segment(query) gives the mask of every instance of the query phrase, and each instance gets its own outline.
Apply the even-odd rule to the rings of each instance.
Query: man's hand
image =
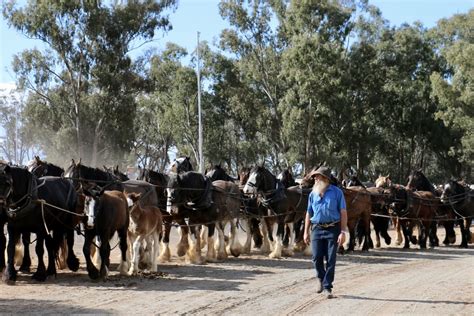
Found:
[[[307,230],[305,230],[304,235],[304,241],[308,246],[310,243],[310,235]]]
[[[345,244],[346,239],[345,232],[342,232],[342,230],[338,237],[338,242],[339,246],[343,246],[344,242]]]

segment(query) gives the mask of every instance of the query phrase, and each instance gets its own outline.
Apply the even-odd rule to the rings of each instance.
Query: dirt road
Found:
[[[29,275],[20,275],[16,286],[0,285],[0,313],[41,313],[159,314],[224,314],[269,315],[304,314],[377,315],[395,314],[446,315],[474,315],[474,249],[460,249],[456,247],[442,247],[421,251],[417,249],[403,250],[396,246],[384,247],[363,254],[359,251],[339,257],[334,292],[336,298],[328,300],[316,294],[316,284],[310,258],[301,256],[276,260],[258,254],[229,259],[223,263],[189,266],[174,256],[172,263],[159,265],[160,276],[121,277],[113,270],[107,282],[92,282],[88,279],[83,263],[79,273],[60,271],[56,279],[50,279],[43,284],[31,282]],[[116,268],[118,261],[118,251],[114,249],[112,269]],[[77,255],[84,261],[78,244]]]

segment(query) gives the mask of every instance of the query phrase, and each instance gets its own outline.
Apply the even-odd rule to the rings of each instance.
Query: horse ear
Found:
[[[185,157],[187,158],[185,159],[190,160],[190,157],[188,156]]]
[[[119,165],[116,165],[115,170],[116,171],[118,172],[119,170]]]
[[[82,160],[82,158],[80,158],[78,164],[78,165],[81,164]]]
[[[388,179],[390,178],[390,173],[385,177]]]
[[[71,165],[75,165],[75,160],[73,159],[71,159]]]

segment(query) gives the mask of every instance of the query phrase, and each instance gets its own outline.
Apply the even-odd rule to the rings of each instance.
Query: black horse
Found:
[[[99,187],[103,189],[112,190],[116,190],[123,191],[124,188],[120,180],[115,176],[113,174],[98,168],[94,168],[83,165],[81,162],[76,163],[72,160],[71,164],[64,173],[64,177],[72,180],[75,187],[77,190],[81,187],[84,189],[89,189]]]
[[[296,186],[297,184],[295,181],[291,171],[291,167],[287,167],[289,168],[283,170],[277,177],[277,179],[281,181],[285,188],[288,188],[292,186]]]
[[[234,182],[237,179],[235,179],[229,175],[227,173],[224,168],[222,168],[220,164],[218,165],[214,165],[210,170],[206,170],[205,173],[207,177],[211,179],[211,181],[221,180]]]
[[[231,232],[229,238],[228,250],[232,255],[236,256],[240,255],[240,246],[237,239],[236,232],[236,221],[239,215],[240,203],[240,192],[238,186],[232,182],[219,180],[213,182],[202,174],[192,171],[170,177],[167,190],[168,199],[167,204],[167,211],[171,214],[177,214],[182,217],[189,219],[188,223],[193,241],[188,252],[188,258],[193,263],[204,263],[201,255],[200,226],[205,225],[208,229],[208,245],[207,260],[212,261],[225,258],[227,254],[224,248],[224,228],[229,221],[231,225]],[[216,227],[218,231],[218,253],[216,257],[214,246],[214,235]]]
[[[50,176],[61,177],[64,173],[64,169],[58,166],[51,163],[49,163],[40,159],[39,156],[35,156],[34,160],[29,164],[28,169],[29,171],[37,177]]]
[[[16,280],[16,271],[14,265],[15,245],[21,233],[35,233],[37,237],[36,248],[35,248],[38,258],[38,270],[33,274],[33,278],[39,281],[43,281],[50,275],[56,275],[55,259],[60,243],[68,232],[73,230],[79,216],[72,215],[76,212],[77,195],[71,182],[65,179],[53,177],[38,178],[25,169],[1,164],[0,169],[0,201],[2,213],[0,217],[7,220],[7,227],[9,238],[7,248],[8,261],[2,279],[8,284],[13,284]],[[67,265],[73,271],[77,271],[79,267],[79,261],[73,251],[74,239],[68,239],[68,248]],[[46,269],[43,258],[44,252],[44,241],[48,252],[48,268]],[[0,245],[0,253],[4,253],[6,239],[2,238]],[[0,262],[0,269],[6,265],[2,254]]]
[[[110,168],[104,165],[103,167],[105,171],[114,175],[118,180],[123,182],[126,181],[130,180],[128,176],[124,173],[119,170],[119,166],[118,165],[114,166],[116,167]]]
[[[304,200],[305,196],[301,189],[293,190],[286,189],[283,185],[272,173],[262,166],[257,166],[251,170],[246,184],[243,190],[244,194],[260,194],[263,206],[268,210],[268,214],[273,216],[272,219],[277,223],[276,241],[274,250],[269,256],[273,258],[281,258],[284,244],[283,243],[285,231],[285,223],[293,223],[297,214],[303,214],[307,206],[307,197],[305,202]],[[269,236],[273,230],[269,222],[267,222]]]
[[[192,171],[194,170],[190,160],[190,157],[179,157],[174,160],[170,167],[170,172],[175,174],[179,174],[185,172]]]
[[[441,201],[451,208],[457,217],[460,218],[460,226],[462,239],[460,247],[467,248],[468,244],[472,237],[469,229],[471,225],[474,214],[474,192],[467,186],[451,179],[444,187],[441,197]]]
[[[421,170],[415,170],[410,173],[409,180],[406,186],[408,190],[417,191],[428,191],[432,193],[439,198],[442,192],[438,192],[435,187],[428,179]],[[455,217],[455,216],[452,210],[449,206],[440,204],[439,208],[436,211],[436,217],[441,219],[446,218],[448,220],[439,222],[445,227],[446,234],[444,239],[443,244],[448,245],[455,242],[456,237],[454,229],[454,221],[452,221]],[[430,240],[430,244],[433,246],[439,246],[439,240],[437,236],[437,222],[433,221],[432,225],[431,225],[429,234]]]

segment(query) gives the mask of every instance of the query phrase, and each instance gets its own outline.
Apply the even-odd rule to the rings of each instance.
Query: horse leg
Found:
[[[288,223],[284,226],[286,226],[286,230],[285,230],[287,235],[285,238],[289,239],[288,240],[287,244],[283,243],[283,247],[282,252],[285,256],[290,257],[291,257],[295,254],[294,253],[292,249],[293,243],[293,236],[292,236],[294,228],[294,224],[292,223]]]
[[[47,275],[46,274],[46,268],[44,262],[43,256],[44,254],[44,243],[45,237],[41,234],[37,234],[37,239],[35,249],[37,256],[38,264],[36,272],[32,275],[32,279],[42,282],[46,280]],[[53,259],[53,265],[54,263],[54,257]]]
[[[75,240],[74,234],[74,230],[72,229],[68,229],[66,233],[67,249],[67,265],[70,270],[74,272],[76,272],[79,268],[79,260],[75,254],[74,251],[74,238]]]
[[[291,229],[289,223],[285,223],[284,235],[283,240],[283,247],[286,248],[289,246],[290,241]]]
[[[45,239],[46,248],[48,253],[48,266],[46,272],[47,277],[52,275],[56,277],[57,273],[55,264],[57,259],[58,253],[58,247],[60,242],[64,241],[64,239],[63,234],[58,234],[57,232],[55,235],[53,231],[53,237],[47,235]]]
[[[380,223],[380,233],[382,237],[383,237],[386,244],[386,245],[390,245],[391,243],[391,238],[389,234],[388,235],[389,219],[387,218],[381,218]]]
[[[104,280],[106,280],[108,275],[110,262],[110,243],[109,238],[110,234],[105,233],[100,236],[101,244],[99,250],[100,255],[101,259],[100,272],[100,277]]]
[[[189,228],[184,220],[185,219],[180,218],[177,222],[180,226],[179,226],[178,230],[180,237],[180,238],[177,249],[177,255],[180,257],[184,256],[188,251],[190,246],[188,242]]]
[[[408,249],[410,248],[410,240],[411,232],[407,222],[402,220],[398,220],[401,222],[399,224],[403,232],[404,236],[405,243],[403,248]]]
[[[250,230],[251,230],[255,248],[260,248],[262,247],[263,239],[262,232],[261,234],[260,227],[260,222],[259,220],[255,218],[251,218],[250,220],[249,218],[250,224]]]
[[[230,223],[231,227],[230,230],[228,250],[227,252],[231,254],[235,257],[238,257],[242,252],[242,247],[238,239],[237,232],[237,226],[235,221],[237,220],[231,218]]]
[[[420,249],[426,249],[427,241],[430,232],[431,224],[429,221],[420,221],[418,228],[419,229],[418,236]]]
[[[140,247],[144,238],[143,239],[143,235],[138,235],[140,236],[131,236],[130,240],[132,253],[130,268],[128,272],[128,275],[136,275],[138,272],[138,267],[140,256]]]
[[[23,245],[23,257],[21,265],[19,269],[19,271],[23,272],[24,273],[28,273],[30,272],[31,260],[29,247],[31,238],[31,233],[22,233],[21,237]]]
[[[155,231],[152,235],[150,239],[152,239],[153,244],[152,253],[152,258],[151,262],[152,262],[151,272],[157,272],[158,270],[157,263],[157,259],[159,252],[159,246],[160,244],[159,239],[159,235],[158,231]]]
[[[216,262],[217,260],[214,238],[216,224],[210,224],[208,225],[207,234],[207,248],[206,261],[211,262]]]
[[[466,236],[467,234],[466,239],[469,244],[473,243],[474,241],[472,234],[470,231],[470,227],[472,223],[472,218],[466,218],[465,220]]]
[[[429,244],[430,248],[433,248],[439,246],[439,240],[437,236],[437,223],[438,222],[435,221],[431,222],[428,233],[429,239]],[[428,228],[425,228],[425,232],[426,234],[426,229]]]
[[[119,240],[119,245],[121,252],[121,261],[118,268],[120,275],[127,275],[128,273],[128,265],[129,267],[127,254],[128,246],[127,238],[128,236],[128,228],[122,228],[118,230],[117,231],[117,232]],[[152,250],[151,252],[152,256],[154,254]]]
[[[304,220],[300,219],[296,221],[294,225],[295,241],[295,246],[294,244],[293,250],[296,252],[301,252],[305,250],[306,246],[306,245],[303,239],[304,231],[305,230],[301,228],[303,221]]]
[[[188,258],[187,258],[190,263],[197,264],[202,264],[202,259],[200,253],[201,249],[200,248],[200,225],[193,225],[195,226],[190,226],[190,232],[189,234],[190,244],[189,248],[187,252]]]
[[[14,262],[16,243],[20,236],[19,232],[14,229],[11,225],[7,225],[8,234],[7,255],[7,264],[5,269],[3,273],[3,280],[6,284],[11,285],[15,284],[17,273],[15,269]]]
[[[4,234],[3,234],[5,223],[6,222],[1,221],[0,223],[0,227],[2,230],[2,232],[0,232],[0,272],[3,272],[3,270],[5,267],[5,258],[6,242],[6,238]]]
[[[260,249],[262,253],[266,253],[270,252],[271,247],[269,238],[268,236],[270,235],[268,231],[273,228],[272,227],[271,225],[269,230],[268,222],[266,220],[262,220],[264,221],[261,221],[262,227],[262,235],[263,239],[261,248]]]
[[[217,259],[220,260],[227,258],[227,254],[225,250],[224,232],[223,231],[224,227],[223,227],[222,223],[219,222],[215,227],[216,227],[218,234],[217,242],[215,246],[215,247],[217,251]]]
[[[265,220],[267,224],[267,233],[271,251],[274,251],[275,243],[275,241],[273,237],[273,226],[274,222],[272,218],[265,218]]]
[[[246,254],[250,254],[251,250],[251,246],[252,236],[254,232],[253,228],[251,226],[251,219],[249,218],[245,218],[247,219],[241,219],[242,224],[243,223],[245,223],[246,228],[245,230],[246,236],[246,240],[242,250],[242,253]]]
[[[284,232],[285,226],[284,222],[284,218],[278,218],[277,236],[276,241],[274,246],[274,250],[270,253],[269,257],[272,258],[281,258],[282,254],[283,242]]]
[[[83,253],[86,261],[86,265],[89,277],[94,280],[99,278],[99,272],[98,270],[92,261],[91,254],[91,250],[92,242],[95,236],[93,231],[86,230],[85,233],[85,238],[83,248]]]
[[[205,225],[201,226],[200,239],[200,244],[201,250],[207,245],[208,231],[206,230],[208,230],[207,226],[203,226]]]
[[[464,220],[461,219],[459,224],[461,233],[461,243],[459,247],[462,248],[468,248],[468,242],[470,235],[469,237],[470,232],[469,231],[469,227],[466,227]]]
[[[450,221],[449,219],[446,221],[444,221],[443,225],[445,229],[446,235],[444,241],[443,239],[443,244],[447,245],[452,244],[454,244],[456,241],[456,235],[454,229],[454,221]]]
[[[402,230],[400,220],[398,217],[392,217],[392,220],[394,224],[396,231],[397,237],[396,241],[396,245],[401,245],[403,240],[402,234]]]
[[[165,262],[169,262],[171,258],[169,244],[169,240],[171,229],[171,222],[172,221],[168,220],[165,221],[165,216],[164,219],[164,231],[162,234],[163,238],[162,239],[162,251],[160,255],[158,260],[162,263]]]
[[[364,227],[365,239],[362,247],[362,251],[368,251],[371,245],[373,249],[373,245],[370,234],[371,230],[370,229],[370,213],[365,213],[363,219],[363,223],[362,223]]]

